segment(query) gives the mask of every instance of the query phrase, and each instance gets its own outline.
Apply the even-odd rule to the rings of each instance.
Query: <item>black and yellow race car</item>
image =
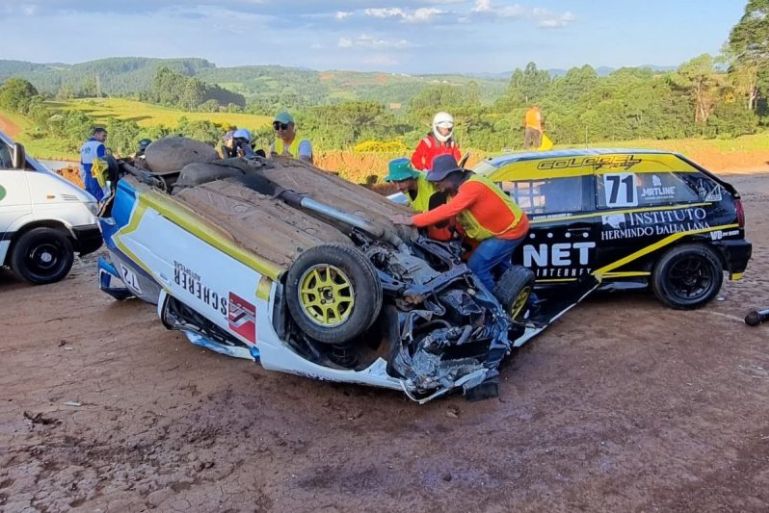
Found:
[[[650,287],[658,299],[670,307],[681,309],[698,308],[714,298],[722,285],[724,270],[732,280],[741,279],[751,255],[752,244],[745,238],[745,217],[739,194],[733,186],[685,157],[675,153],[651,150],[594,149],[509,154],[484,160],[473,170],[497,182],[530,216],[531,231],[514,256],[514,261],[534,270],[538,289],[554,289],[590,278],[599,282],[602,288]]]

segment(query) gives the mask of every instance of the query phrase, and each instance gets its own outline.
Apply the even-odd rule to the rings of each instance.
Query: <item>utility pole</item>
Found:
[[[101,98],[102,95],[101,92],[100,77],[98,73],[95,76],[96,94],[97,98]]]

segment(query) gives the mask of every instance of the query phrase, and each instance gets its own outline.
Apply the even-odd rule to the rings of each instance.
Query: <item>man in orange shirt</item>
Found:
[[[524,149],[536,149],[540,147],[542,138],[543,128],[543,119],[542,114],[538,105],[532,105],[527,111],[524,117]]]
[[[441,155],[434,159],[432,168],[427,175],[427,180],[435,183],[438,191],[447,194],[451,197],[448,202],[429,211],[409,217],[401,214],[392,217],[392,221],[396,223],[425,227],[456,217],[458,223],[462,228],[466,237],[480,243],[468,261],[468,265],[488,290],[493,292],[494,284],[493,270],[498,267],[502,270],[511,266],[511,258],[514,251],[528,233],[529,225],[528,218],[518,205],[489,179],[459,167],[453,155]]]

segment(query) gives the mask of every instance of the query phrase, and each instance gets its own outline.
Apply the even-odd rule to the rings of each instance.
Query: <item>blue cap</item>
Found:
[[[432,167],[427,174],[427,180],[433,182],[438,182],[446,178],[450,174],[454,172],[464,171],[458,164],[453,155],[449,154],[444,154],[433,158]]]

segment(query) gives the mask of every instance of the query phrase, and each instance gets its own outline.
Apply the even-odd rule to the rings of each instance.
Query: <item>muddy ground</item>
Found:
[[[454,396],[420,407],[394,392],[319,382],[263,370],[257,365],[216,355],[188,344],[179,333],[164,330],[150,306],[136,301],[117,303],[96,290],[94,256],[79,262],[65,282],[33,288],[0,270],[0,512],[120,511],[263,512],[687,512],[767,512],[769,503],[769,325],[751,329],[741,322],[748,308],[769,304],[769,175],[730,177],[744,194],[754,257],[742,282],[726,284],[718,300],[700,311],[668,311],[646,293],[598,296],[577,307],[516,355],[504,369],[500,399],[473,403]]]

